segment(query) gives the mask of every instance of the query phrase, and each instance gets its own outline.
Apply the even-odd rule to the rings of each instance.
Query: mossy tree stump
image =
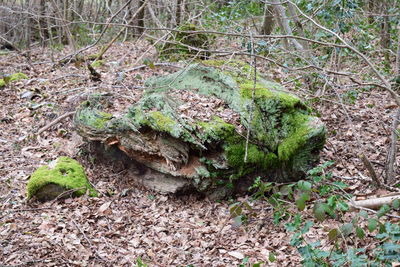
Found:
[[[83,166],[78,163],[77,161],[67,157],[60,157],[49,164],[38,168],[31,176],[27,185],[27,198],[30,199],[34,197],[40,201],[46,201],[54,199],[66,191],[71,190],[71,194],[74,196],[80,196],[84,194],[88,191],[90,196],[97,196],[97,193],[87,179]]]
[[[167,40],[167,42],[162,45],[157,47],[161,58],[165,58],[171,61],[178,61],[182,59],[187,58],[197,57],[201,59],[208,59],[209,55],[207,51],[214,40],[214,35],[203,33],[197,26],[193,24],[184,24],[179,27],[177,32],[172,33]]]
[[[148,177],[142,172],[139,178],[149,187],[166,192],[176,192],[192,189],[217,197],[226,196],[243,185],[248,186],[258,175],[267,181],[281,182],[294,181],[304,178],[305,174],[317,161],[325,140],[325,128],[319,119],[311,115],[310,109],[305,106],[298,97],[283,91],[281,86],[258,77],[255,89],[248,65],[240,62],[233,62],[226,64],[222,61],[205,61],[204,63],[192,65],[184,70],[162,77],[149,79],[146,83],[147,89],[140,101],[133,103],[122,116],[102,111],[102,97],[93,97],[78,108],[74,120],[78,132],[89,141],[99,141],[107,146],[112,146],[122,151],[132,159],[148,168],[152,174]],[[164,191],[157,183],[161,181],[172,181],[177,184]],[[250,136],[247,148],[247,159],[245,162],[246,146],[246,135],[250,127]],[[254,89],[254,102],[252,99]]]

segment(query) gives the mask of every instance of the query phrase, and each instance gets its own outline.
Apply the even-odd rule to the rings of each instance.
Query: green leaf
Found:
[[[304,210],[306,205],[306,200],[307,202],[310,198],[310,195],[308,193],[305,193],[301,194],[299,198],[296,201],[296,205],[300,211],[303,211]]]
[[[348,211],[349,209],[349,205],[344,201],[340,200],[339,202],[338,200],[337,206],[339,210],[344,211]]]
[[[331,229],[328,234],[328,237],[329,241],[333,241],[337,239],[338,237],[339,232],[337,228],[333,229]]]
[[[336,208],[337,202],[338,202],[337,197],[336,195],[334,195],[330,196],[327,200],[327,203],[330,207],[335,208]]]
[[[321,222],[325,220],[326,216],[325,211],[325,205],[327,204],[321,203],[316,203],[313,208],[313,212],[314,216],[317,220],[317,221]]]
[[[353,231],[353,227],[354,228],[352,223],[345,223],[347,224],[343,224],[340,228],[341,233],[345,236],[346,236],[350,235]]]
[[[368,219],[368,229],[371,233],[372,232],[377,228],[378,224],[378,220],[374,219],[375,218],[372,218]]]
[[[349,185],[341,181],[336,181],[332,183],[334,184],[338,187],[342,189],[344,189],[348,187],[349,187]]]
[[[257,262],[259,263],[255,263],[251,266],[254,267],[261,267],[262,265],[261,264],[265,263],[263,262]]]
[[[394,201],[393,199],[392,206],[394,209],[399,209],[400,207],[400,199],[395,199]]]
[[[292,232],[296,231],[301,225],[302,220],[301,219],[301,213],[300,215],[299,213],[295,215],[293,220],[285,225],[286,230]]]
[[[279,192],[284,196],[286,196],[292,194],[292,187],[287,185],[283,185],[285,186],[280,187]]]
[[[242,208],[240,207],[240,203],[237,203],[233,204],[230,208],[230,213],[231,217],[237,217],[242,215]]]
[[[268,259],[271,263],[276,261],[276,257],[274,253],[270,252],[269,255]]]
[[[304,226],[301,230],[300,233],[303,234],[307,233],[312,226],[313,226],[313,222],[309,221],[307,221]]]
[[[247,255],[244,259],[243,257],[242,264],[244,267],[246,263],[247,264],[249,260],[249,258]]]
[[[363,239],[365,237],[365,233],[363,229],[359,227],[356,227],[356,236],[361,239]]]
[[[390,211],[390,206],[386,204],[385,204],[378,210],[377,215],[378,219],[379,218],[385,215],[386,213]]]
[[[146,58],[143,60],[143,64],[147,66],[152,69],[156,68],[155,67],[154,63],[153,62],[153,61],[148,58]]]
[[[306,205],[305,200],[302,198],[300,198],[296,200],[296,205],[299,210],[299,211],[303,211],[305,209]]]
[[[369,216],[367,211],[363,210],[362,209],[359,213],[359,216],[366,219],[367,217],[368,219],[368,215]]]
[[[386,233],[387,232],[386,229],[385,225],[383,223],[379,222],[378,221],[379,225],[379,233]]]
[[[243,221],[242,216],[237,216],[233,218],[233,226],[238,227],[240,227],[243,223]]]
[[[254,213],[254,211],[252,207],[251,207],[247,201],[246,201],[242,203],[249,212]]]
[[[296,184],[298,184],[298,188],[301,190],[306,192],[311,191],[312,184],[310,182],[302,180],[301,180]]]

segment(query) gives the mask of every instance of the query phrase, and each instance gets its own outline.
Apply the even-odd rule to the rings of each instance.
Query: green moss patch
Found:
[[[17,81],[24,79],[28,79],[28,76],[23,73],[15,73],[8,76],[4,76],[3,79],[0,79],[0,87],[3,87],[12,82]]]
[[[95,68],[103,66],[105,64],[104,60],[98,60],[94,61],[92,64],[91,62],[91,66]]]
[[[197,123],[199,130],[196,134],[205,142],[217,142],[235,135],[235,129],[234,125],[224,122],[221,118],[217,117],[213,117],[215,118],[212,121],[208,122],[203,122],[201,121]]]
[[[113,118],[113,115],[99,110],[99,104],[98,100],[95,99],[90,101],[86,101],[80,105],[87,107],[88,108],[81,109],[75,116],[75,120],[77,120],[84,124],[88,127],[90,127],[99,131],[104,130],[109,121]]]
[[[90,196],[97,196],[97,193],[94,189],[90,184],[85,174],[84,169],[77,161],[67,157],[60,157],[54,162],[46,166],[39,167],[31,176],[28,182],[27,187],[27,198],[29,199],[33,197],[40,190],[44,187],[51,184],[56,185],[65,189],[65,190],[80,189],[74,192],[74,195],[79,196],[84,195],[88,189]]]

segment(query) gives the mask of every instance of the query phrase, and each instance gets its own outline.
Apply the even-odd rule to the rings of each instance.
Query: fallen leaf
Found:
[[[241,260],[242,258],[243,260],[244,256],[242,253],[235,251],[230,251],[232,252],[228,252],[228,256],[229,255],[236,258]]]

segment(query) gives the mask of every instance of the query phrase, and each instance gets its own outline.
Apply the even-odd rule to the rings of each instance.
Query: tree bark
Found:
[[[280,2],[279,0],[273,0],[274,6],[275,11],[277,15],[276,18],[283,32],[287,35],[293,35],[293,33],[286,15],[286,11],[284,7]],[[303,51],[304,47],[296,40],[291,38],[290,42],[295,48],[296,50]],[[285,47],[287,50],[291,50],[288,42],[285,42]]]
[[[45,46],[49,37],[49,30],[47,27],[46,18],[45,20],[46,12],[46,1],[44,0],[40,0],[40,15],[38,24],[40,32],[41,38],[42,38],[41,43],[42,41],[42,46]]]
[[[397,49],[396,64],[396,68],[397,78],[400,79],[400,38],[398,38]],[[400,30],[399,31],[400,33]]]
[[[304,31],[303,26],[300,20],[299,19],[298,12],[297,14],[296,9],[293,3],[289,2],[288,5],[288,9],[291,16],[296,26],[296,31],[298,35],[302,37],[306,37]],[[308,42],[305,41],[301,41],[302,45],[305,49],[308,49]]]
[[[373,13],[375,12],[375,4],[376,6],[375,0],[368,0],[367,5],[368,20],[369,24],[370,24],[374,23],[374,17]]]
[[[394,182],[395,175],[394,172],[394,168],[397,151],[397,145],[398,131],[397,129],[399,125],[400,121],[400,107],[398,107],[397,110],[396,114],[393,120],[392,127],[391,139],[390,146],[388,150],[388,153],[386,165],[386,171],[385,184],[390,185]]]
[[[384,50],[384,58],[385,56],[386,66],[387,64],[390,68],[390,50],[389,52],[391,40],[390,39],[390,32],[389,11],[389,5],[388,1],[383,1],[382,5],[383,5],[382,11],[383,15],[383,21],[381,27],[381,45]]]
[[[176,26],[178,27],[180,24],[181,20],[182,4],[182,0],[177,0],[176,11]]]
[[[139,11],[137,15],[137,24],[138,28],[136,28],[136,32],[138,36],[139,35],[143,34],[144,30],[144,22],[145,10],[144,6],[145,4],[145,0],[139,0]]]
[[[265,3],[264,14],[263,24],[261,29],[260,34],[265,35],[269,35],[272,33],[274,26],[274,16],[273,14],[274,10],[273,6],[272,6],[267,3]]]

